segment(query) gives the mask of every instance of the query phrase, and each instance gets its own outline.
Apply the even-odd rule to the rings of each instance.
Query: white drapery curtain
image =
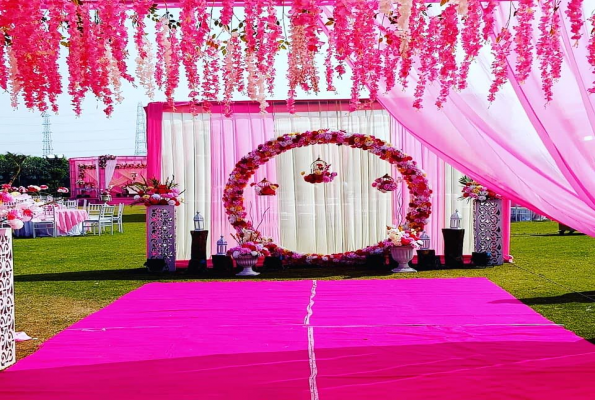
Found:
[[[393,214],[391,193],[381,193],[371,186],[373,181],[387,173],[396,177],[398,173],[386,162],[368,152],[335,145],[315,145],[282,154],[278,157],[277,178],[288,186],[279,194],[281,244],[285,247],[303,252],[328,254],[360,249],[385,238],[387,224],[394,224]],[[388,114],[379,110],[349,112],[337,111],[324,111],[313,107],[310,111],[292,115],[286,112],[274,112],[275,135],[328,128],[336,130],[373,135],[389,142],[390,120]],[[339,173],[334,181],[327,184],[310,184],[301,179],[301,171],[309,172],[309,166],[318,156],[331,164],[331,171]]]
[[[326,128],[373,135],[390,142],[412,155],[435,182],[434,211],[428,229],[436,253],[443,253],[441,228],[449,225],[449,217],[456,208],[461,213],[466,230],[464,252],[468,255],[472,250],[472,218],[469,205],[457,200],[460,195],[459,172],[446,165],[413,138],[384,110],[369,110],[350,113],[342,110],[339,103],[313,103],[309,110],[293,115],[288,114],[282,106],[271,114],[245,113],[229,119],[219,114],[201,114],[195,117],[184,113],[163,113],[162,177],[173,176],[184,191],[184,204],[177,209],[177,259],[190,259],[190,234],[194,212],[200,210],[210,231],[208,247],[210,255],[215,249],[215,242],[222,234],[232,246],[230,235],[232,230],[225,216],[221,199],[223,189],[234,164],[257,145],[273,137],[287,133]],[[407,207],[408,195],[404,186],[397,192],[383,194],[370,186],[373,180],[389,172],[395,178],[399,176],[397,169],[368,152],[335,145],[316,145],[284,153],[260,168],[253,180],[257,182],[264,177],[281,185],[276,197],[254,196],[250,186],[245,191],[247,210],[252,203],[255,223],[264,210],[269,209],[262,227],[263,234],[273,237],[281,246],[300,252],[332,253],[358,249],[374,243],[384,238],[386,224],[399,224]],[[301,172],[309,173],[310,164],[319,156],[331,164],[331,170],[339,174],[332,183],[312,185],[304,181]]]
[[[208,115],[202,114],[195,116],[183,113],[164,113],[162,125],[162,177],[173,177],[183,192],[183,203],[176,210],[176,243],[178,259],[189,259],[191,240],[189,232],[194,229],[194,216],[196,211],[200,211],[206,222],[211,221],[211,197],[210,120]],[[212,237],[210,235],[206,246],[210,249]]]
[[[106,188],[109,187],[111,181],[113,177],[116,167],[117,164],[117,160],[113,159],[115,160],[107,160],[106,163],[105,172],[104,170],[105,186]]]

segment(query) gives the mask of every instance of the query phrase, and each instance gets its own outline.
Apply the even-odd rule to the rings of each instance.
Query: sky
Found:
[[[137,107],[139,102],[145,105],[150,101],[166,101],[163,93],[157,91],[154,100],[148,98],[141,87],[135,87],[123,80],[122,85],[124,100],[121,104],[117,104],[111,117],[107,118],[103,112],[103,104],[95,100],[91,93],[84,101],[82,114],[79,118],[73,113],[69,95],[64,92],[59,98],[59,115],[50,113],[53,153],[63,155],[68,158],[86,156],[96,156],[105,154],[122,155],[134,155],[137,118]],[[26,109],[21,99],[16,110],[11,107],[9,93],[0,91],[0,153],[11,152],[42,156],[43,119],[40,112]],[[284,74],[287,69],[287,51],[282,51],[277,58],[277,79],[275,92],[271,99],[286,99],[287,89]],[[298,98],[349,98],[349,89],[350,78],[348,74],[341,80],[335,80],[339,94],[323,91],[317,95],[307,95],[303,93]],[[175,96],[175,101],[187,101],[189,92],[182,67],[180,74],[180,84]],[[67,92],[67,78],[66,51],[63,47],[60,62],[60,69],[63,80],[63,90]],[[136,52],[131,38],[128,47],[130,53],[127,64],[129,72],[134,73]],[[245,96],[239,94],[233,97],[238,100],[246,100]],[[323,73],[322,60],[318,59],[319,71]],[[154,39],[154,33],[149,31],[149,38]],[[321,74],[321,86],[324,86],[324,78]],[[128,32],[133,32],[128,22]]]

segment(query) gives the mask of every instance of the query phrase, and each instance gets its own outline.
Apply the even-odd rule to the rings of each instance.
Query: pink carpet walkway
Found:
[[[0,399],[42,399],[46,400],[143,399],[321,399],[592,399],[595,395],[595,346],[547,320],[486,279],[480,278],[440,279],[264,282],[152,283],[128,294],[104,309],[75,324],[47,342],[41,349],[0,375]]]

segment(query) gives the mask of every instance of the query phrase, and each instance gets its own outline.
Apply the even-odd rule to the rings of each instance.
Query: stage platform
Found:
[[[484,277],[453,279],[425,279],[268,282],[264,281],[167,283],[147,284],[65,330],[44,344],[40,350],[0,374],[0,399],[88,400],[103,399],[198,399],[343,399],[593,399],[595,391],[595,346],[541,316]]]

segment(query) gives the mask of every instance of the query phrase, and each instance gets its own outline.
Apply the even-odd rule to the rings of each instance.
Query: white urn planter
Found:
[[[392,272],[397,273],[414,272],[418,272],[407,264],[413,259],[414,253],[414,249],[410,246],[393,246],[391,249],[391,255],[394,261],[398,262],[398,267],[392,269]]]
[[[242,255],[234,258],[238,266],[244,269],[235,276],[256,276],[260,274],[252,269],[257,264],[258,256],[246,255]]]
[[[0,370],[4,369],[15,363],[16,359],[15,336],[15,319],[14,296],[13,262],[12,233],[11,229],[5,228],[0,228]]]

